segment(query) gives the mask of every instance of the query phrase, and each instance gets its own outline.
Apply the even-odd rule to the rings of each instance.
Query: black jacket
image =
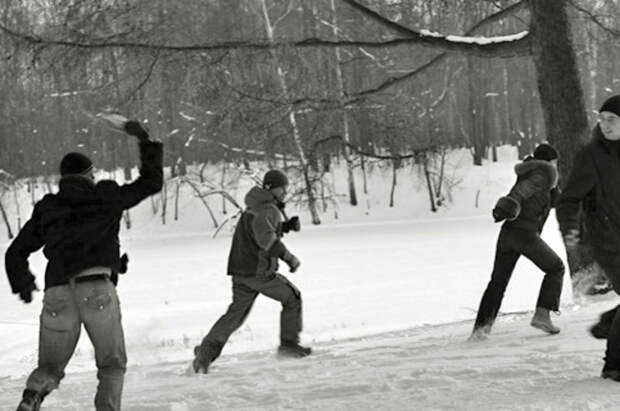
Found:
[[[246,209],[241,216],[234,233],[228,263],[228,275],[268,277],[276,272],[278,268],[278,259],[283,257],[287,250],[281,240],[283,216],[279,208],[276,200],[270,192],[260,187],[253,187],[245,196]]]
[[[620,147],[618,143],[605,139],[598,125],[594,128],[592,140],[582,148],[577,154],[568,180],[565,186],[556,211],[561,230],[564,234],[573,229],[579,230],[579,215],[584,212],[586,233],[581,233],[592,246],[608,251],[615,252],[620,251]]]
[[[60,180],[58,193],[45,195],[35,206],[31,218],[24,226],[6,251],[5,265],[12,291],[18,293],[34,282],[34,277],[29,268],[28,259],[29,255],[44,246],[44,254],[48,260],[45,275],[45,289],[67,283],[68,279],[84,269],[96,266],[110,267],[113,272],[117,272],[120,264],[118,234],[123,211],[136,205],[142,200],[160,190],[163,182],[162,161],[163,148],[161,143],[148,141],[140,143],[140,153],[141,161],[140,176],[134,182],[120,186],[115,181],[109,180],[100,181],[96,184],[88,178],[74,175],[66,176]]]
[[[504,223],[504,227],[510,227],[519,228],[530,231],[541,232],[546,221],[550,210],[553,205],[553,201],[558,179],[558,173],[555,167],[549,161],[534,159],[530,157],[515,166],[515,172],[517,175],[517,181],[510,191],[508,195],[520,204],[520,212],[515,219]]]

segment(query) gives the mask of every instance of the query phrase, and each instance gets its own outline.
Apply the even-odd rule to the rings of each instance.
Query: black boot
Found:
[[[193,368],[195,373],[207,374],[211,361],[201,348],[201,346],[195,346],[194,351],[195,357],[192,363]]]
[[[607,339],[609,334],[609,325],[598,322],[589,328],[589,331],[592,336],[597,339]]]
[[[195,347],[194,350],[195,358],[192,363],[193,368],[195,373],[201,373],[206,374],[210,365],[213,361],[218,358],[224,346],[224,344],[218,342],[208,341],[203,341],[201,345]]]
[[[611,379],[615,381],[620,382],[620,369],[612,368],[606,364],[605,365],[602,370],[601,377],[605,379]]]
[[[305,357],[311,354],[312,350],[308,347],[304,347],[293,341],[282,341],[278,349],[278,354],[285,357],[300,358]]]
[[[39,395],[37,391],[30,389],[25,389],[23,393],[22,399],[17,408],[17,411],[39,411],[43,397]]]
[[[618,307],[615,308],[600,315],[598,322],[593,325],[589,328],[589,331],[592,336],[597,339],[607,339],[609,334],[610,329],[617,311]]]

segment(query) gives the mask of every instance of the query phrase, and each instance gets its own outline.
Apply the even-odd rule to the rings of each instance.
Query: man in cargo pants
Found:
[[[280,341],[279,354],[292,357],[306,357],[312,350],[299,344],[299,334],[302,328],[302,304],[300,292],[286,277],[278,273],[278,260],[281,259],[289,266],[290,272],[295,272],[300,265],[299,261],[285,246],[281,239],[283,234],[289,231],[299,231],[300,227],[298,217],[286,218],[283,210],[288,180],[286,176],[278,170],[270,170],[264,175],[262,187],[257,186],[252,188],[245,197],[246,208],[239,221],[235,230],[228,262],[228,274],[232,276],[233,300],[227,311],[215,324],[199,346],[195,347],[195,358],[192,364],[195,373],[206,373],[210,364],[218,357],[231,334],[240,327],[247,317],[258,294],[262,294],[283,304],[280,320]]]

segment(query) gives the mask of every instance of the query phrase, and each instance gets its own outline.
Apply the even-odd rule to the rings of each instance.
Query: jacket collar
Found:
[[[535,159],[532,157],[526,157],[524,161],[515,165],[514,169],[517,176],[521,176],[529,173],[534,170],[540,170],[546,174],[552,187],[556,187],[559,178],[557,169],[553,164],[547,161],[543,160]]]
[[[595,142],[601,146],[610,154],[614,148],[620,145],[619,141],[616,145],[614,141],[611,141],[605,138],[601,130],[598,124],[594,127],[592,134],[592,141]]]
[[[59,183],[59,190],[58,194],[59,198],[73,202],[80,202],[92,199],[95,193],[95,183],[91,178],[80,175],[67,175],[62,177]]]

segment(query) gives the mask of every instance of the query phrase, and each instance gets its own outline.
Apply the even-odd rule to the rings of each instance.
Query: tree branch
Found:
[[[608,26],[600,20],[600,16],[599,16],[575,3],[575,1],[570,1],[571,6],[583,14],[584,14],[592,21],[603,30],[608,33],[616,37],[620,37],[620,30],[613,28]]]
[[[405,37],[379,41],[343,40],[329,40],[318,38],[310,38],[301,40],[283,41],[271,41],[267,39],[252,41],[232,41],[195,44],[157,44],[116,39],[114,35],[103,38],[94,38],[90,40],[73,40],[41,37],[33,34],[19,32],[0,24],[0,31],[16,39],[32,45],[57,46],[86,49],[119,48],[193,52],[242,49],[249,50],[271,50],[292,47],[296,48],[317,47],[360,47],[382,49],[415,44],[457,52],[469,53],[485,57],[511,57],[529,54],[530,44],[529,37],[525,35],[520,37],[492,39],[484,42],[473,39],[452,38],[430,33],[424,33],[412,30],[393,22],[352,0],[342,0],[369,15],[375,20],[389,26]]]
[[[434,57],[426,63],[419,67],[402,75],[390,77],[382,83],[375,87],[358,92],[350,95],[351,99],[347,101],[346,105],[351,105],[357,103],[359,99],[385,90],[395,85],[408,80],[424,72],[435,65],[443,61],[449,54],[444,52]],[[519,11],[525,8],[525,1],[520,1],[498,12],[486,17],[471,27],[464,35],[472,35],[479,29],[510,16]],[[342,0],[350,4],[356,2],[349,0]],[[402,27],[406,30],[410,30],[409,29]]]
[[[414,158],[424,152],[436,150],[438,147],[431,146],[421,149],[414,150],[410,153],[401,155],[381,155],[365,151],[354,144],[345,141],[341,135],[333,135],[319,140],[314,143],[310,152],[313,153],[322,145],[334,141],[338,141],[340,145],[348,147],[357,153],[366,157],[384,160],[401,160]]]

